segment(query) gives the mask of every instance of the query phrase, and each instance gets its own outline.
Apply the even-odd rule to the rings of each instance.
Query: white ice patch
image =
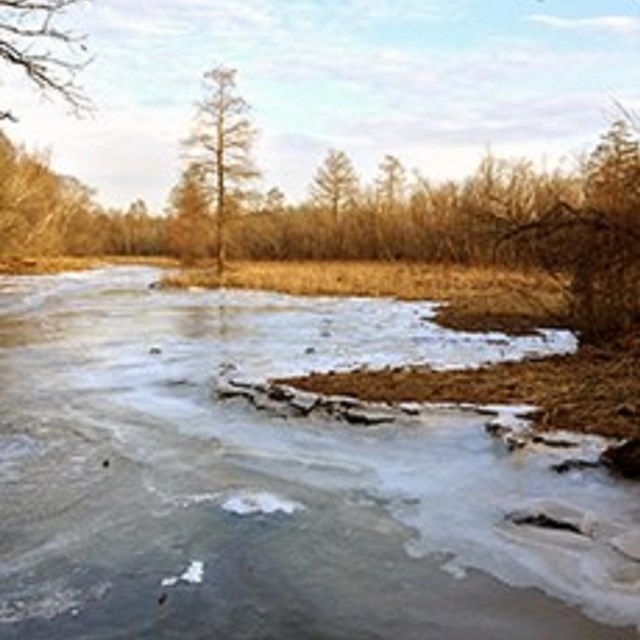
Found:
[[[193,495],[180,499],[179,503],[181,507],[187,508],[193,506],[198,506],[204,504],[215,502],[219,499],[219,495],[212,493],[205,493],[201,494]]]
[[[161,582],[161,587],[171,587],[175,586],[180,582],[184,582],[190,584],[198,584],[202,583],[204,574],[204,563],[201,561],[194,560],[181,575],[164,578]]]
[[[204,563],[201,561],[193,561],[187,569],[179,578],[183,581],[192,584],[197,584],[202,583],[204,572]]]
[[[487,424],[495,427],[509,429],[515,432],[520,432],[530,427],[531,422],[526,416],[536,410],[536,407],[531,405],[478,405],[479,410],[495,411],[496,416],[491,420]]]
[[[261,514],[274,514],[280,512],[290,516],[297,511],[304,509],[304,506],[297,502],[288,500],[271,493],[265,492],[252,492],[246,491],[231,496],[222,504],[222,508],[227,512],[242,516]]]
[[[443,571],[451,576],[457,580],[461,580],[467,578],[468,574],[467,569],[462,565],[454,558],[453,558],[439,567],[443,570]]]

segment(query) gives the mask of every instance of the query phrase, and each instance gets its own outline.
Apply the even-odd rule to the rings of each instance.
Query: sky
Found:
[[[396,155],[409,171],[415,169],[433,180],[458,179],[471,173],[487,150],[501,157],[532,159],[538,166],[571,168],[580,154],[593,147],[616,113],[616,103],[640,112],[640,0],[278,0],[95,0],[71,7],[59,24],[86,35],[92,61],[78,79],[96,107],[90,117],[75,118],[64,105],[44,98],[20,76],[2,69],[0,92],[20,121],[4,127],[8,136],[32,149],[47,150],[56,171],[73,175],[96,190],[98,202],[111,207],[127,207],[131,201],[142,197],[153,211],[161,213],[185,163],[182,141],[188,136],[202,88],[202,73],[220,64],[237,69],[238,91],[252,107],[251,119],[260,132],[254,155],[263,175],[259,188],[280,187],[292,203],[305,198],[313,175],[331,147],[346,151],[364,182],[372,179],[384,154]]]

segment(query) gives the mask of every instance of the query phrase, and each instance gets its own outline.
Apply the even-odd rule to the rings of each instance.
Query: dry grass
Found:
[[[104,257],[0,257],[0,274],[11,275],[38,275],[53,274],[72,271],[82,271],[106,266],[110,264],[126,264],[152,266],[169,268],[177,266],[177,262],[173,259],[160,257],[111,256]]]
[[[443,325],[459,329],[483,331],[492,330],[504,330],[514,333],[529,331],[540,326],[557,326],[562,323],[566,304],[561,286],[543,273],[531,271],[527,273],[490,268],[377,262],[238,262],[231,264],[223,284],[231,288],[270,290],[299,295],[336,295],[390,297],[405,300],[432,300],[449,303],[439,311],[438,320]],[[221,285],[212,267],[201,266],[168,275],[163,279],[164,286],[216,288]]]
[[[81,271],[95,268],[104,265],[98,258],[52,257],[42,258],[10,257],[8,258],[0,258],[0,274],[15,275],[36,275],[53,274],[68,271]]]

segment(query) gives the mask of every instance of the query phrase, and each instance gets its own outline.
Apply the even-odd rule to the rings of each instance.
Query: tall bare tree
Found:
[[[394,213],[404,197],[406,186],[406,173],[402,164],[399,159],[392,155],[385,155],[379,166],[379,173],[376,183],[376,189],[379,203],[384,211]]]
[[[334,223],[339,223],[345,210],[354,205],[358,194],[358,179],[350,159],[344,151],[331,149],[322,165],[318,168],[310,189],[312,199],[317,206],[331,212]]]
[[[78,72],[89,62],[83,37],[56,25],[68,8],[87,0],[0,0],[0,59],[5,69],[13,68],[20,71],[45,94],[61,99],[76,112],[81,112],[90,108],[90,103],[76,80]],[[7,108],[0,108],[0,120],[16,120],[14,114]]]
[[[250,108],[247,102],[238,94],[236,84],[236,69],[219,66],[204,74],[205,96],[199,104],[193,133],[186,143],[194,165],[204,171],[214,195],[217,233],[217,274],[223,276],[226,263],[227,225],[230,208],[230,193],[236,198],[242,193],[242,187],[259,175],[251,155],[257,133],[248,116]]]

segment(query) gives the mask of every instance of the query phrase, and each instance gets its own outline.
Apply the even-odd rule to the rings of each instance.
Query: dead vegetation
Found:
[[[167,268],[176,267],[177,263],[174,259],[161,257],[127,256],[79,257],[36,257],[11,256],[0,259],[0,275],[42,275],[76,271],[81,271],[109,266],[114,264],[119,265],[134,265]]]
[[[585,347],[576,354],[487,367],[477,370],[435,371],[424,368],[412,368],[320,374],[299,378],[284,379],[277,382],[322,394],[353,396],[363,400],[394,403],[411,401],[444,403],[509,404],[528,404],[541,408],[533,416],[535,427],[547,430],[562,429],[629,439],[640,438],[640,339],[614,348]]]
[[[80,271],[95,268],[102,264],[98,258],[80,258],[68,257],[46,258],[32,258],[17,256],[11,256],[6,258],[0,259],[0,274],[7,275],[39,275],[52,274],[70,271]]]
[[[531,270],[526,272],[489,267],[469,267],[450,265],[430,265],[405,263],[367,262],[317,262],[231,262],[222,282],[213,269],[204,266],[167,274],[163,280],[164,287],[219,287],[223,281],[225,287],[261,290],[269,290],[298,295],[339,295],[394,298],[404,300],[426,300],[443,302],[437,317],[439,323],[455,329],[475,331],[502,330],[512,333],[529,332],[541,326],[561,326],[566,319],[566,302],[562,285],[555,279],[543,273]]]
[[[614,123],[590,156],[585,170],[586,178],[581,202],[573,204],[561,200],[533,220],[515,222],[503,235],[503,242],[531,255],[533,262],[542,266],[549,274],[562,274],[570,303],[568,317],[571,327],[579,332],[582,343],[607,343],[619,336],[635,332],[640,322],[640,141],[628,120],[620,120]]]

